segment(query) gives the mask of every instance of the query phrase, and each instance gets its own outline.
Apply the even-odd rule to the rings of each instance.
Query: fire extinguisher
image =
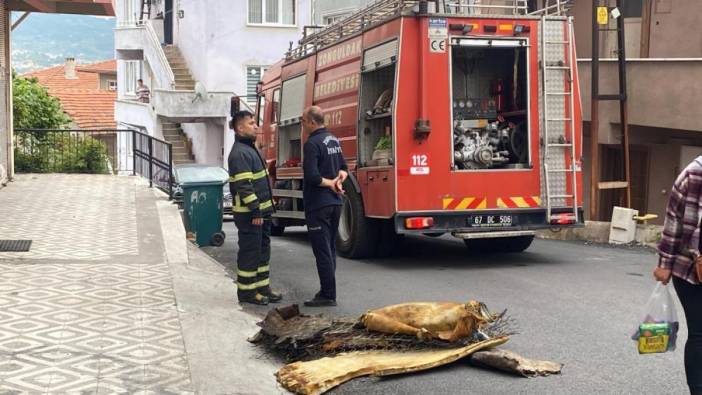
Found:
[[[496,106],[496,111],[499,113],[504,111],[504,106],[506,101],[504,87],[504,83],[502,79],[497,79],[492,81],[491,86],[492,96],[494,97]]]

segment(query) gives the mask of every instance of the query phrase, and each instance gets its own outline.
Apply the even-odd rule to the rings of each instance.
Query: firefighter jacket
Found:
[[[233,199],[233,205],[232,209],[234,213],[251,213],[254,218],[268,216],[274,211],[272,201],[272,193],[265,163],[254,145],[254,140],[236,135],[234,144],[228,158],[230,191]]]

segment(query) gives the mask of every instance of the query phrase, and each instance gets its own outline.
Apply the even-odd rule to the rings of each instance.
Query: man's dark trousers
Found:
[[[243,213],[234,213],[234,219],[238,232],[237,280],[237,294],[240,299],[249,299],[254,297],[257,292],[265,294],[270,292],[269,270],[270,250],[270,241],[271,223],[270,218],[265,218],[262,225],[258,226],[252,224],[252,215]]]
[[[310,212],[306,212],[306,219],[309,237],[316,260],[317,267],[321,288],[319,296],[336,301],[335,269],[336,271],[336,254],[335,241],[338,228],[341,211],[341,206],[337,205],[331,205],[314,210]]]

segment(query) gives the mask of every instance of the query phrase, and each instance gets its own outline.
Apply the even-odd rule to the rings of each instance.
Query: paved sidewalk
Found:
[[[58,175],[21,175],[0,192],[0,239],[33,239],[31,251],[22,253],[0,253],[0,393],[237,393],[279,393],[273,374],[277,366],[263,359],[244,341],[255,329],[256,318],[244,313],[236,302],[234,286],[221,267],[196,248],[188,246],[177,209],[161,194],[145,185],[138,178],[95,175]]]

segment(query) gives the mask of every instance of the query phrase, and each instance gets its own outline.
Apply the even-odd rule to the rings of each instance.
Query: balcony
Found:
[[[172,89],[175,85],[175,76],[155,31],[149,23],[137,26],[121,26],[114,29],[115,35],[115,48],[117,55],[117,59],[124,60],[142,60],[148,62],[154,75],[153,84],[153,88]]]
[[[201,122],[211,118],[222,118],[227,116],[229,109],[229,105],[232,92],[204,92],[200,95],[194,91],[182,90],[171,90],[155,89],[152,94],[151,103],[156,113],[160,116],[165,117],[174,122],[185,123]]]
[[[115,117],[116,121],[126,124],[133,125],[137,125],[145,128],[149,131],[153,131],[157,130],[157,118],[151,107],[151,103],[143,103],[135,100],[123,99],[119,99],[115,101]]]

